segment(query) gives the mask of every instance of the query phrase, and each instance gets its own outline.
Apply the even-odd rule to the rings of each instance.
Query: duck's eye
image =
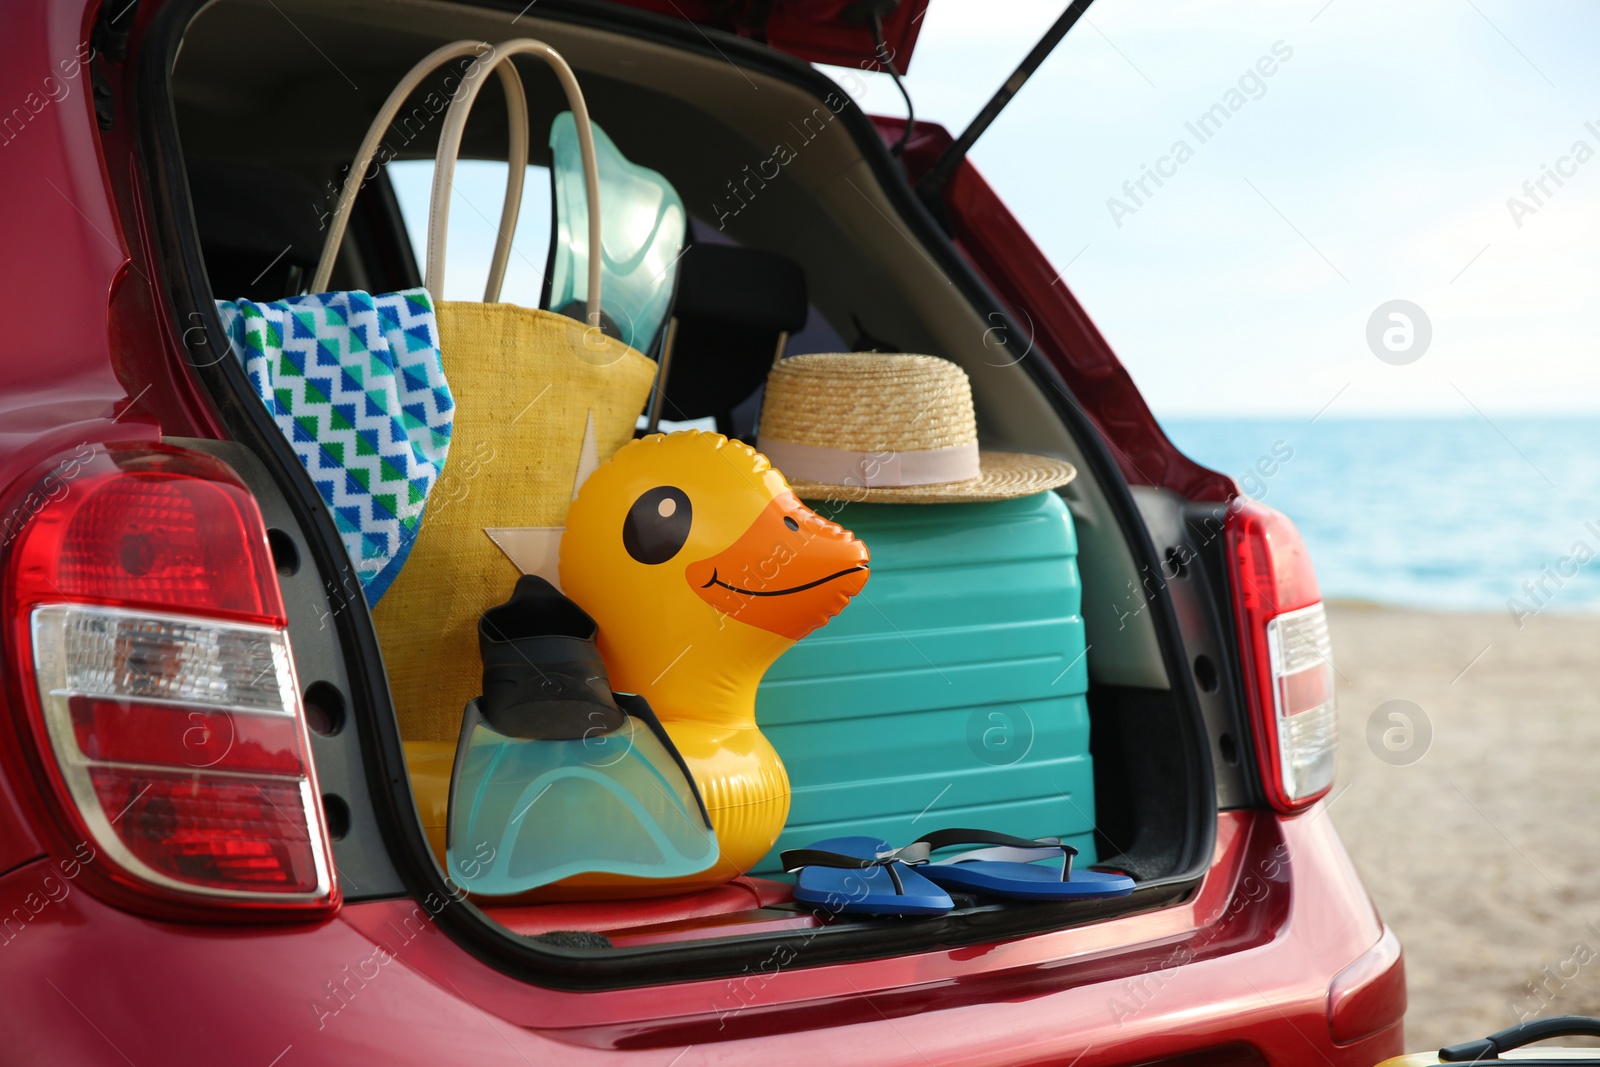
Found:
[[[624,546],[632,558],[643,564],[655,565],[667,562],[677,554],[687,540],[692,522],[692,506],[686,494],[674,486],[660,486],[645,492],[631,506],[624,521],[623,532]]]

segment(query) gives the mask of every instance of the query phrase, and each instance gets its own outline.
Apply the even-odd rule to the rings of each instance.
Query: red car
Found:
[[[0,950],[0,1056],[9,1062],[256,1064],[792,1063],[855,1064],[1370,1064],[1402,1051],[1403,961],[1326,816],[1334,747],[1332,673],[1317,581],[1293,524],[1174,449],[1084,310],[964,154],[974,137],[864,115],[812,62],[873,69],[909,63],[926,0],[538,0],[7,0],[0,39]],[[981,346],[973,387],[986,436],[1074,462],[1101,863],[1138,879],[1124,899],[1016,905],[974,902],[940,918],[892,920],[815,916],[760,879],[665,901],[480,908],[435,863],[412,797],[375,632],[329,511],[231,359],[213,300],[294,292],[319,232],[280,191],[322,204],[381,98],[416,58],[445,40],[547,39],[569,58],[613,136],[679,187],[697,223],[801,263],[817,310],[847,345],[945,353]],[[389,291],[418,283],[402,215],[381,171],[359,204],[338,287]],[[226,725],[194,695],[224,683],[256,702],[250,736],[213,755],[210,739]],[[805,143],[768,168],[779,138]],[[1077,2],[1056,26],[1056,40],[1088,4]]]

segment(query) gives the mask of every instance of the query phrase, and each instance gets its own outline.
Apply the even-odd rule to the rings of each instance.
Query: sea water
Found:
[[[1341,419],[1325,416],[1318,419],[1167,419],[1162,424],[1175,444],[1195,461],[1234,476],[1248,495],[1289,515],[1306,538],[1324,597],[1437,609],[1507,611],[1600,612],[1600,418],[1399,418]]]

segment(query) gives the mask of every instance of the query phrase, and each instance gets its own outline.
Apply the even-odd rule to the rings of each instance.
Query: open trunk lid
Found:
[[[771,47],[810,62],[859,67],[868,70],[879,70],[878,46],[873,33],[873,14],[881,16],[883,40],[900,73],[907,71],[929,0],[616,0],[622,4],[758,40]]]

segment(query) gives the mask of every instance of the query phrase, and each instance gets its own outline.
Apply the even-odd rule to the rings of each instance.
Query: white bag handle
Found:
[[[311,292],[326,292],[340,245],[345,234],[355,198],[364,183],[364,177],[388,128],[407,99],[429,75],[450,61],[475,54],[480,61],[494,50],[487,42],[464,40],[440,47],[418,62],[393,90],[374,119],[345,180],[311,286]],[[498,299],[511,248],[528,155],[528,110],[521,82],[513,66],[508,63],[499,68],[506,95],[509,124],[509,168],[500,226],[484,300],[489,303]],[[479,68],[476,62],[469,70],[469,75]],[[452,102],[460,91],[459,85],[452,95]]]
[[[578,80],[564,58],[547,43],[521,37],[498,44],[466,73],[452,100],[441,135],[433,181],[425,286],[436,295],[442,290],[449,208],[449,191],[462,135],[470,109],[490,70],[511,70],[510,57],[522,54],[536,54],[550,66],[560,82],[574,116],[584,174],[588,209],[588,287],[586,295],[586,320],[591,327],[599,327],[602,265],[600,199],[598,167],[590,120]],[[518,204],[512,205],[509,182],[507,202],[511,220],[502,219],[501,237],[508,243],[515,226],[521,183],[518,179]],[[526,108],[522,108],[525,138]]]

